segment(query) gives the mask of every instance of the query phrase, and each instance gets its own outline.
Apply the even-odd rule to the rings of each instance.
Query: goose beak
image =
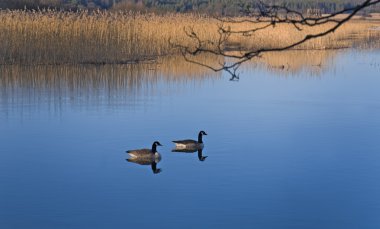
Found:
[[[164,146],[158,142],[157,145],[160,146]]]
[[[207,135],[207,133],[205,131],[203,135]]]

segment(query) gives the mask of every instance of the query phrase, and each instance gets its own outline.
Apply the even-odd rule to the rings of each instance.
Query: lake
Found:
[[[265,57],[242,67],[239,81],[229,81],[228,74],[211,72],[206,69],[182,61],[180,57],[167,58],[156,64],[152,63],[128,66],[37,66],[33,67],[0,66],[0,228],[269,228],[357,228],[376,229],[380,227],[380,50],[372,50],[355,50],[303,52],[295,51]],[[128,162],[125,151],[130,149],[149,148],[156,139],[164,145],[158,149],[163,158],[156,166],[162,172],[153,173],[151,166]],[[198,153],[171,152],[174,147],[172,140],[191,138],[195,140],[200,129],[206,131],[205,144],[202,154],[207,159],[199,160]]]

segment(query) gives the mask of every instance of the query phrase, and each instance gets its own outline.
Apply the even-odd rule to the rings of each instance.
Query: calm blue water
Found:
[[[294,73],[257,68],[245,68],[238,82],[230,82],[227,75],[205,75],[197,77],[180,76],[168,77],[161,73],[139,72],[132,80],[127,70],[119,77],[91,72],[86,75],[70,73],[65,77],[55,74],[48,76],[30,72],[2,74],[0,98],[0,228],[233,228],[360,228],[380,228],[380,52],[340,52],[329,65],[316,74],[307,69]],[[125,150],[149,147],[157,139],[165,146],[158,148],[163,158],[157,166],[162,172],[154,175],[150,166],[127,162]],[[204,161],[199,161],[197,153],[173,153],[171,140],[196,137],[199,130],[206,130],[204,155],[209,157]]]

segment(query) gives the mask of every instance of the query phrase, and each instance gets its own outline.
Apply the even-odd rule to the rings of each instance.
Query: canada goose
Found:
[[[204,146],[202,139],[203,134],[204,135],[208,135],[203,131],[200,131],[198,135],[198,141],[193,140],[189,139],[183,140],[172,141],[175,143],[176,147],[176,149],[185,149],[189,148],[198,149],[205,147]]]
[[[195,149],[197,148],[188,148],[180,149],[176,148],[172,150],[172,152],[183,153],[193,153],[197,151],[198,151],[198,157],[199,161],[205,161],[205,159],[209,156],[203,156],[203,149],[201,148]]]
[[[129,162],[135,163],[141,165],[151,165],[151,168],[154,174],[157,174],[161,172],[162,170],[161,168],[157,169],[157,164],[161,159],[162,158],[158,158],[150,157],[152,158],[146,157],[134,157],[126,159]]]
[[[157,141],[156,141],[152,144],[152,148],[150,149],[143,149],[129,150],[125,152],[128,153],[130,155],[131,159],[134,158],[142,158],[155,159],[159,160],[161,159],[161,155],[157,152],[157,146],[163,146]]]

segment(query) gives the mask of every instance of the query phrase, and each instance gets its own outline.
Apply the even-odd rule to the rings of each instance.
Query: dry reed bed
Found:
[[[0,63],[46,64],[67,63],[121,63],[164,55],[171,53],[171,47],[169,43],[169,38],[173,38],[173,42],[185,43],[189,41],[183,34],[183,27],[193,26],[194,21],[196,30],[203,31],[199,34],[212,35],[205,30],[210,28],[207,18],[194,15],[167,15],[163,17],[152,15],[146,15],[130,12],[119,13],[101,12],[61,12],[50,11],[38,12],[14,11],[1,11],[0,16],[0,41]]]
[[[230,39],[233,43],[239,43],[243,50],[249,49],[274,48],[284,47],[302,39],[308,34],[317,34],[327,30],[333,27],[336,23],[327,23],[322,25],[313,27],[307,26],[299,26],[303,30],[299,31],[293,24],[281,24],[263,30],[257,31],[250,36],[233,35]],[[375,20],[362,20],[356,19],[350,21],[342,26],[335,32],[325,36],[310,40],[294,49],[320,50],[350,48],[348,47],[356,46],[362,42],[378,41],[380,36],[380,32],[371,30],[374,26],[379,25],[379,21]],[[267,24],[261,23],[256,24],[246,23],[235,24],[230,25],[232,30],[248,30],[262,27]]]
[[[184,28],[192,27],[201,38],[216,41],[218,37],[217,28],[220,22],[210,17],[190,14],[169,14],[162,16],[151,14],[143,14],[131,12],[61,12],[47,10],[45,11],[0,11],[0,64],[81,64],[124,63],[149,59],[164,55],[173,54],[177,52],[169,43],[170,38],[172,42],[190,46],[194,45],[193,41],[184,33]],[[297,31],[292,25],[281,25],[255,33],[249,37],[231,37],[231,42],[239,44],[241,49],[264,47],[272,47],[289,43],[302,38],[306,33],[322,31],[328,25],[312,28],[306,28],[301,32]],[[348,23],[333,35],[311,41],[299,48],[309,49],[323,49],[349,47],[353,44],[353,34],[364,34],[367,38],[372,35],[367,30],[375,25],[372,21],[354,20]],[[236,29],[243,29],[252,28],[248,24],[232,25]]]

